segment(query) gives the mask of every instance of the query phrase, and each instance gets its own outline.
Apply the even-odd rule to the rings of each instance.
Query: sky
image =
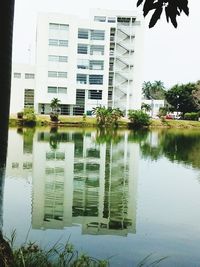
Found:
[[[162,17],[152,29],[148,28],[149,17],[145,18],[144,40],[143,55],[143,80],[152,82],[156,80],[161,80],[167,89],[178,83],[181,84],[191,82],[195,82],[200,79],[200,18],[199,14],[200,8],[200,0],[189,0],[190,14],[188,18],[184,13],[178,18],[178,28],[176,29],[170,24],[166,22],[164,13]],[[15,0],[14,36],[13,37],[13,63],[34,63],[35,53],[36,26],[37,20],[37,14],[41,12],[54,12],[70,14],[74,14],[85,18],[89,17],[89,10],[93,8],[125,10],[137,10],[141,12],[141,8],[136,8],[136,0],[125,0],[121,1],[111,0],[83,0],[85,1],[75,0],[71,1],[65,0]]]

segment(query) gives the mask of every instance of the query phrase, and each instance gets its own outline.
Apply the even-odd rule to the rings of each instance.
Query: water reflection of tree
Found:
[[[107,143],[111,143],[111,142],[115,144],[119,143],[122,140],[123,136],[119,134],[121,133],[115,129],[105,128],[98,128],[97,131],[96,135],[95,142],[99,144]]]
[[[158,133],[158,141],[156,146],[151,143],[151,138],[148,138],[145,142],[141,144],[141,153],[144,158],[151,158],[152,160],[156,160],[162,156],[164,156],[173,162],[178,162],[190,165],[195,168],[200,168],[200,159],[199,155],[200,149],[200,132],[193,130],[165,130]],[[152,133],[150,131],[149,135],[150,137]]]
[[[57,127],[52,127],[50,130],[50,136],[49,141],[50,147],[54,150],[56,150],[58,147],[59,141],[60,143],[60,138],[58,132],[57,133],[58,129]]]
[[[143,142],[147,139],[149,132],[149,130],[145,129],[141,129],[137,130],[134,130],[129,133],[128,140],[130,142],[134,142],[139,143]]]

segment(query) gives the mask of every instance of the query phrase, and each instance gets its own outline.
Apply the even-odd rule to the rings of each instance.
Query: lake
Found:
[[[136,265],[149,255],[145,266],[163,257],[167,257],[158,266],[200,266],[200,131],[179,129],[163,129],[148,131],[144,130],[136,131],[121,130],[117,131],[74,128],[9,128],[8,148],[3,197],[3,233],[9,237],[12,231],[16,229],[16,245],[29,241],[35,241],[43,247],[47,247],[59,242],[65,243],[69,239],[78,251],[83,252],[100,259],[110,258],[110,265],[127,267]]]

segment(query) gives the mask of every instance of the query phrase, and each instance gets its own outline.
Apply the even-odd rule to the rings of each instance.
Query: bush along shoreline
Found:
[[[88,116],[84,114],[81,116],[72,116],[60,115],[56,114],[56,120],[52,119],[52,114],[48,115],[35,115],[33,108],[26,108],[23,112],[19,112],[17,116],[11,116],[9,122],[10,127],[21,126],[26,126],[30,127],[37,126],[54,126],[87,127],[110,128],[116,129],[119,128],[132,129],[153,127],[178,128],[200,128],[200,122],[197,118],[197,113],[185,113],[184,120],[166,119],[164,115],[157,119],[151,119],[145,111],[141,110],[129,110],[128,117],[124,117],[123,112],[119,109],[113,108],[97,107],[92,110],[92,115]]]

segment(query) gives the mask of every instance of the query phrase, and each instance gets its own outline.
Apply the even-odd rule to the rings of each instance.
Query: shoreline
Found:
[[[37,115],[36,118],[36,125],[34,126],[45,126],[58,127],[56,126],[65,127],[97,127],[96,117],[87,116],[89,117],[77,116],[61,116],[59,117],[60,121],[58,123],[52,122],[50,120],[50,116],[48,115]],[[167,119],[163,120],[159,119],[150,119],[151,123],[149,126],[150,130],[152,128],[199,128],[200,130],[200,121],[178,120],[173,120]],[[24,120],[20,119],[19,119],[15,116],[11,116],[9,119],[9,127],[25,126],[29,126],[28,124],[24,125]],[[118,128],[128,129],[129,119],[125,118],[121,118],[119,121],[119,125]]]

